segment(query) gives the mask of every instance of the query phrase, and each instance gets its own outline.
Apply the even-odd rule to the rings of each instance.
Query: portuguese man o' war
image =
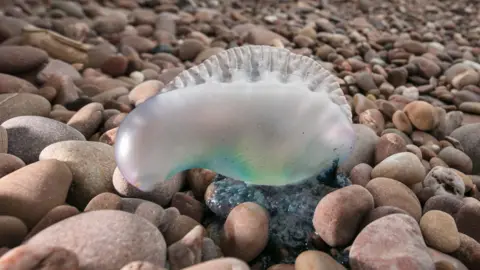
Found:
[[[124,119],[119,128],[115,145],[117,166],[127,181],[142,191],[151,191],[159,181],[166,181],[181,171],[193,168],[209,169],[219,174],[251,184],[275,186],[297,183],[319,174],[346,159],[352,150],[355,138],[350,107],[334,76],[313,59],[293,53],[286,49],[265,46],[247,45],[226,50],[209,58],[199,65],[182,72],[156,95],[143,102]]]

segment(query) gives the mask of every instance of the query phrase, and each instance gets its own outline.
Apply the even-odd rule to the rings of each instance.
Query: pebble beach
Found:
[[[480,270],[480,2],[473,0],[278,0],[0,0],[0,270],[383,270]],[[188,169],[156,185],[152,191],[142,191],[127,181],[117,165],[115,153],[116,135],[122,122],[133,110],[161,92],[179,74],[226,50],[246,45],[261,45],[287,49],[296,54],[312,58],[335,77],[351,109],[355,143],[348,158],[320,175],[301,183],[284,186],[251,185],[205,168]]]

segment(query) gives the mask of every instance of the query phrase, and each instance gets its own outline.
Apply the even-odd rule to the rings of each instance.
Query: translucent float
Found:
[[[150,98],[133,110],[122,122],[117,133],[115,146],[117,166],[127,181],[141,190],[150,191],[159,181],[167,181],[175,174],[191,168],[204,168],[250,184],[277,186],[297,183],[319,174],[346,159],[352,150],[355,139],[351,109],[334,76],[313,59],[293,53],[286,49],[264,46],[249,45],[226,50],[183,72],[162,89],[159,94]]]

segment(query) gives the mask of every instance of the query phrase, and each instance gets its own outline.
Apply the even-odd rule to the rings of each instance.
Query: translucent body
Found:
[[[129,114],[120,126],[116,139],[116,158],[119,169],[128,181],[142,190],[150,190],[159,181],[165,181],[176,173],[192,168],[205,168],[235,179],[262,185],[283,185],[298,182],[331,168],[333,163],[345,159],[352,149],[355,136],[351,123],[350,108],[337,84],[328,73],[311,59],[294,55],[285,50],[261,46],[245,46],[213,57],[200,66],[181,74],[160,94],[149,99]]]

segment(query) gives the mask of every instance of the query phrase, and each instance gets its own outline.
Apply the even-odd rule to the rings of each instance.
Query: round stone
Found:
[[[17,157],[13,155],[2,153],[0,153],[0,178],[25,166],[25,164],[22,160]]]
[[[405,106],[403,110],[408,117],[411,123],[418,129],[424,131],[429,131],[434,129],[438,125],[439,121],[435,108],[430,104],[426,102],[422,101],[413,101]]]
[[[451,216],[455,216],[458,211],[464,204],[464,203],[460,198],[449,195],[435,195],[427,200],[424,206],[423,212],[425,213],[432,210],[439,210],[447,213],[451,215]]]
[[[360,124],[353,124],[353,128],[356,134],[354,146],[353,150],[350,155],[339,167],[339,171],[343,172],[347,174],[352,170],[352,168],[361,163],[373,164],[374,160],[375,147],[377,143],[379,138],[375,132],[367,126]]]
[[[172,198],[176,192],[180,191],[184,185],[185,181],[185,173],[180,173],[175,175],[170,179],[166,181],[161,181],[157,184],[155,186],[153,190],[148,192],[144,192],[138,189],[134,186],[127,182],[123,177],[118,167],[116,167],[113,174],[113,178],[112,182],[117,193],[123,196],[128,197],[139,198],[151,201],[156,203],[161,206],[166,206],[170,203]]]
[[[333,247],[340,246],[345,246],[353,240],[363,218],[366,214],[374,208],[374,199],[367,189],[358,185],[352,185],[337,190],[330,193],[320,200],[315,210],[313,218],[313,225],[315,230],[324,241],[329,245]]]
[[[365,186],[371,178],[371,172],[373,168],[369,165],[364,163],[361,163],[357,165],[350,171],[350,181],[355,185]]]
[[[464,196],[465,190],[465,185],[462,179],[453,169],[440,166],[435,166],[437,167],[432,168],[423,181],[423,186],[432,188],[435,195],[452,195],[461,198]]]
[[[411,123],[408,117],[403,111],[399,110],[396,110],[392,117],[392,121],[396,128],[401,131],[407,134],[410,134],[413,130],[412,124]]]
[[[2,228],[0,231],[0,246],[12,248],[15,247],[21,243],[26,235],[28,230],[25,224],[19,219],[15,217],[9,216],[0,215],[0,228]]]
[[[392,179],[386,178],[376,178],[371,180],[370,180],[366,187],[372,195],[375,203],[375,207],[386,206],[394,206],[399,208],[405,211],[417,220],[420,220],[422,213],[421,205],[418,199],[413,191],[401,182]]]
[[[30,239],[33,236],[44,229],[60,221],[80,213],[78,209],[74,207],[69,205],[64,204],[55,207],[45,214],[42,218],[29,232],[25,239],[26,240]]]
[[[455,216],[456,223],[458,228],[458,231],[471,237],[480,243],[480,230],[478,230],[478,225],[480,221],[480,201],[473,198],[464,198],[464,204],[458,211]]]
[[[166,261],[166,243],[160,231],[148,221],[136,215],[116,210],[99,210],[84,213],[71,217],[46,228],[27,241],[27,245],[40,249],[51,247],[61,247],[74,252],[78,257],[80,269],[85,270],[103,269],[108,270],[118,270],[128,263],[137,260],[150,262],[163,267]]]
[[[23,160],[26,164],[29,164],[39,160],[39,155],[44,148],[54,143],[69,140],[85,141],[85,137],[77,130],[61,122],[41,116],[18,116],[3,123],[2,126],[7,130],[9,143],[9,153],[18,157]]]
[[[264,208],[255,203],[249,202],[242,203],[233,208],[226,219],[220,245],[225,256],[230,256],[242,259],[247,262],[249,262],[261,253],[267,244],[269,233],[269,214]]]
[[[408,214],[406,211],[394,206],[380,206],[376,208],[375,208],[368,213],[363,220],[360,229],[362,229],[369,224],[376,220],[388,215],[393,214]]]
[[[382,113],[377,109],[369,109],[362,112],[359,116],[359,123],[369,127],[378,135],[384,130],[385,126],[385,121]]]
[[[466,174],[468,174],[472,173],[473,165],[472,159],[466,154],[463,152],[451,146],[449,146],[444,148],[438,153],[438,157],[442,159],[444,161],[451,167],[456,169]]]
[[[467,235],[460,233],[460,247],[454,252],[451,255],[459,260],[469,269],[476,269],[480,263],[480,243],[474,239]]]
[[[67,125],[73,127],[83,134],[86,138],[90,138],[98,129],[103,120],[103,111],[104,109],[102,104],[95,102],[86,105],[79,110],[71,117],[67,123]]]
[[[406,143],[401,136],[394,133],[388,133],[381,136],[376,146],[375,153],[375,164],[379,163],[388,157],[394,154],[402,152],[406,152]]]
[[[26,116],[30,117],[37,116],[43,116],[45,117],[49,115],[51,108],[50,102],[42,96],[34,94],[26,93],[11,93],[7,94],[0,94],[0,125],[10,119],[21,116]]]
[[[74,252],[60,247],[56,247],[38,248],[34,246],[24,244],[12,249],[2,256],[0,256],[0,269],[23,270],[31,270],[46,269],[50,270],[59,269],[80,270],[78,258]]]
[[[39,161],[21,168],[1,178],[0,193],[0,215],[7,215],[16,217],[22,220],[30,230],[49,211],[56,206],[64,204],[72,181],[72,174],[66,164],[60,161],[52,159],[52,160]]]
[[[70,193],[69,202],[80,209],[84,209],[90,200],[100,193],[107,192],[114,192],[112,181],[113,174],[116,166],[114,151],[113,147],[104,143],[87,141],[73,141],[71,140],[54,143],[45,148],[40,154],[40,160],[56,159],[65,162],[73,173],[73,184],[75,188]]]
[[[373,168],[371,175],[372,178],[382,177],[391,178],[403,183],[408,186],[418,183],[422,182],[425,176],[425,169],[422,164],[420,160],[415,154],[408,152],[402,152],[391,155],[386,158]]]
[[[459,248],[460,244],[460,240],[458,230],[453,217],[446,213],[442,211],[436,210],[432,210],[425,213],[422,217],[420,221],[420,227],[424,238],[427,245],[432,247],[439,251],[446,253],[450,253],[454,251]]]
[[[362,230],[353,242],[349,255],[350,263],[352,269],[387,269],[391,268],[400,269],[435,269],[433,261],[427,251],[427,247],[422,237],[421,231],[416,220],[408,215],[402,214],[392,214],[383,217],[371,223]]]
[[[164,86],[163,82],[156,80],[148,80],[144,82],[136,86],[136,87],[132,89],[128,95],[129,99],[131,103],[137,106],[143,102],[147,99],[157,94]]]
[[[40,49],[30,46],[23,46],[5,45],[0,47],[0,53],[3,57],[0,60],[0,73],[14,74],[27,72],[32,70],[47,62],[48,60],[48,54],[44,51]]]

